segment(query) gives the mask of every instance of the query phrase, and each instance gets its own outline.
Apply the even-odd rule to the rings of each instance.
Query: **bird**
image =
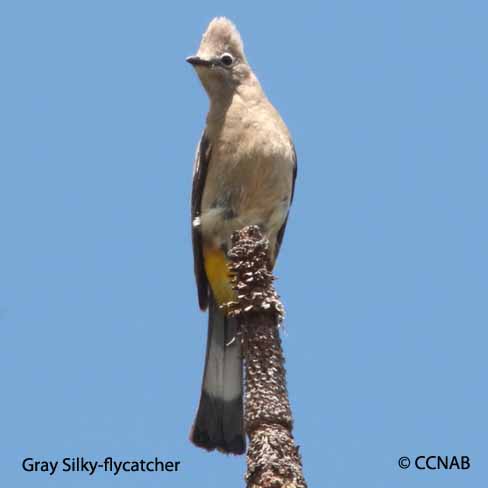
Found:
[[[246,447],[243,407],[243,360],[236,319],[227,316],[222,306],[236,297],[229,274],[227,254],[231,246],[231,234],[249,225],[257,225],[270,244],[269,261],[274,266],[283,238],[294,193],[297,170],[297,156],[289,130],[278,112],[266,96],[245,55],[242,39],[235,25],[226,17],[216,17],[208,25],[196,54],[186,59],[194,68],[209,99],[209,108],[203,133],[198,144],[194,163],[191,197],[191,221],[194,267],[200,310],[208,310],[208,330],[206,356],[199,405],[190,435],[191,443],[210,451],[216,450],[228,454],[244,454]]]

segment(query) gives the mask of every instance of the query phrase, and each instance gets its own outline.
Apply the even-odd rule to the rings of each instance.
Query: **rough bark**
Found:
[[[227,314],[238,318],[240,329],[240,339],[243,343],[246,376],[245,385],[245,424],[250,443],[247,455],[247,472],[245,477],[248,488],[306,488],[299,449],[295,444],[292,434],[293,420],[286,385],[286,375],[279,331],[279,327],[285,311],[273,286],[273,277],[269,260],[269,242],[261,236],[258,226],[249,226],[234,234],[232,240],[233,248],[229,251],[230,267],[236,292],[236,301],[227,304]]]

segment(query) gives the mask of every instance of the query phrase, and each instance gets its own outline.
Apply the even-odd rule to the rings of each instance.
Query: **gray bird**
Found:
[[[235,298],[229,279],[227,254],[232,233],[248,225],[258,225],[270,244],[270,261],[274,264],[283,238],[293,194],[297,167],[295,150],[288,129],[279,114],[266,97],[261,86],[246,59],[241,38],[234,24],[224,17],[212,19],[204,34],[197,54],[186,59],[193,65],[211,102],[204,131],[197,149],[194,167],[191,205],[194,264],[200,309],[209,309],[207,348],[204,373],[199,406],[190,439],[195,445],[210,450],[217,449],[225,453],[242,454],[245,450],[242,392],[242,356],[240,342],[236,337],[237,325],[235,319],[227,317],[220,306]]]

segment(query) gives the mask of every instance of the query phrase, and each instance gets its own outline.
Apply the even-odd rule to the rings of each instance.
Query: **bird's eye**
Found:
[[[234,60],[232,56],[230,54],[226,53],[224,53],[220,58],[220,60],[223,65],[228,67],[232,65]]]

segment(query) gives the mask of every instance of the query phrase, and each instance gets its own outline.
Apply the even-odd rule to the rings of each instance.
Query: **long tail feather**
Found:
[[[225,453],[240,454],[245,453],[245,437],[243,423],[242,381],[242,356],[240,342],[236,337],[237,327],[236,321],[225,316],[212,297],[209,306],[209,317],[207,347],[204,375],[200,401],[198,410],[191,435],[191,440],[195,445],[210,450],[217,449]]]

